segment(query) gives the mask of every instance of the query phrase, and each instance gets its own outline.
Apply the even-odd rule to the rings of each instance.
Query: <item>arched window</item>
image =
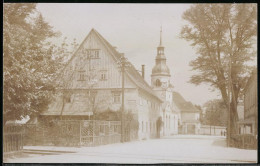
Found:
[[[157,87],[161,86],[161,83],[159,79],[156,80],[156,85]]]

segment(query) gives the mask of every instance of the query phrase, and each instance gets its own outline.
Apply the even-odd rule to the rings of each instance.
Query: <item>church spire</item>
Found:
[[[162,27],[161,25],[160,36],[160,46],[162,46]]]

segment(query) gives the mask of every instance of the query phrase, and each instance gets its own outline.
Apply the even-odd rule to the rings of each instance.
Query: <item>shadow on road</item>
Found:
[[[216,140],[211,144],[214,146],[226,147],[226,140],[224,139],[218,139],[220,140]]]

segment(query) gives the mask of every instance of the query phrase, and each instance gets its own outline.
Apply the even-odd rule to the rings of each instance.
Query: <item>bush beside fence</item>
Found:
[[[87,120],[60,120],[52,123],[51,125],[49,124],[25,125],[25,135],[24,137],[25,141],[25,145],[47,145],[68,146],[96,146],[109,144],[116,143],[120,142],[121,138],[121,121],[109,121]],[[125,138],[125,141],[129,141],[137,139],[137,131],[128,129],[127,138]]]
[[[248,134],[245,134],[241,135],[235,135],[231,136],[231,146],[233,147],[245,149],[257,149],[257,142],[258,144],[256,137],[253,135]]]

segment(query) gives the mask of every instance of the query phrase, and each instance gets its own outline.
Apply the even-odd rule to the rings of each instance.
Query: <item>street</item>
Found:
[[[257,163],[257,150],[248,150],[233,148],[227,148],[225,144],[225,138],[221,136],[190,135],[177,135],[161,138],[163,139],[154,139],[122,143],[113,144],[95,147],[83,147],[79,148],[75,147],[65,147],[43,146],[28,146],[24,147],[24,152],[23,157],[10,158],[5,162],[12,163]]]

